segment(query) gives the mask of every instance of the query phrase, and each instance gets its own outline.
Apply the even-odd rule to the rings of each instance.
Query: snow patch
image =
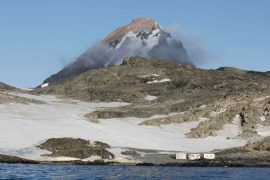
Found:
[[[148,101],[153,101],[157,99],[158,97],[157,96],[147,95],[144,99]]]
[[[155,29],[154,32],[153,30],[151,36],[147,37],[149,38],[143,41],[146,43],[147,47],[151,48],[158,44],[159,42],[159,34],[160,30],[159,29]]]
[[[46,156],[42,156],[40,160],[43,161],[51,161],[49,162],[58,161],[64,161],[64,162],[68,161],[72,161],[81,160],[80,158],[68,157],[64,156],[52,157]]]
[[[169,82],[172,80],[170,79],[169,79],[165,78],[167,79],[156,80],[152,81],[148,81],[147,84],[158,83]]]
[[[263,116],[258,117],[260,118],[260,120],[264,122],[266,119],[266,118],[267,117]]]
[[[142,37],[137,37],[138,34],[136,34],[133,32],[132,31],[127,33],[121,40],[120,38],[120,42],[116,45],[115,49],[117,49],[121,48],[123,43],[125,43],[126,40],[131,39],[136,45],[133,47],[137,46],[147,48],[152,48],[158,44],[159,42],[159,37],[160,29],[156,29],[151,32],[151,36],[150,34],[147,39],[139,39]]]
[[[204,109],[208,106],[206,104],[202,104],[204,105],[199,106],[199,109]]]
[[[136,38],[136,34],[132,32],[128,32],[120,41],[116,46],[115,49],[116,49],[120,48],[125,40],[129,38]]]
[[[49,83],[44,83],[46,84],[42,84],[41,87],[42,88],[48,87],[49,85]]]
[[[87,162],[92,162],[98,160],[102,160],[102,157],[95,155],[96,156],[92,156],[88,158],[84,159],[81,160]]]
[[[270,127],[268,127],[261,125],[258,124],[256,130],[257,134],[263,137],[265,137],[270,136]]]
[[[209,116],[211,117],[215,117],[220,114],[225,112],[228,110],[225,108],[221,108],[217,111],[212,111]]]
[[[132,156],[128,155],[123,155],[122,152],[129,150],[129,148],[117,147],[113,147],[110,149],[108,150],[115,155],[115,157],[113,161],[115,161],[125,163],[137,163],[141,162],[139,160],[135,160]],[[140,154],[142,154],[141,151]]]
[[[241,124],[241,120],[239,115],[236,115],[232,123],[233,124],[224,124],[222,130],[216,132],[218,136],[219,135],[227,138],[237,138],[242,132]]]
[[[127,103],[89,103],[77,101],[59,99],[54,96],[39,96],[17,93],[17,95],[34,99],[45,101],[45,104],[0,104],[0,153],[5,153],[9,152],[22,157],[40,156],[41,152],[37,152],[34,147],[41,142],[50,138],[58,138],[65,137],[80,138],[92,141],[101,141],[109,144],[113,147],[126,147],[142,149],[151,149],[167,151],[207,152],[216,149],[230,148],[245,145],[246,141],[239,139],[233,139],[227,140],[225,136],[219,135],[215,137],[210,137],[199,139],[193,139],[187,138],[185,134],[189,132],[191,128],[196,128],[201,121],[155,126],[143,126],[137,125],[150,118],[133,118],[135,117],[124,118],[104,119],[97,123],[90,122],[84,117],[86,113],[92,112],[101,108],[112,107],[117,107],[127,105]],[[67,157],[59,157],[54,160],[72,160]],[[111,150],[116,152],[116,149]],[[28,149],[26,153],[25,149]]]
[[[158,77],[160,75],[156,74],[152,74],[148,75],[144,75],[142,76],[143,78],[148,77]]]

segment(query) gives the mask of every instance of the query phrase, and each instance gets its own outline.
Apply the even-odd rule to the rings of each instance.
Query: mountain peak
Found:
[[[130,32],[135,34],[142,33],[149,33],[154,30],[158,30],[160,31],[162,30],[155,20],[147,18],[138,18],[133,20],[132,20],[130,24],[123,26],[117,29],[104,38],[103,42],[105,43],[109,43],[123,38],[126,34]]]
[[[138,33],[142,31],[147,32],[147,31],[151,31],[152,29],[156,29],[160,28],[158,24],[157,24],[155,20],[146,18],[138,18],[133,20],[131,20],[133,21],[129,24],[134,32],[134,33]]]
[[[62,81],[73,77],[85,72],[85,71],[117,65],[121,64],[124,58],[132,56],[140,56],[188,65],[193,65],[189,58],[187,53],[181,41],[171,37],[170,33],[165,31],[157,24],[155,20],[147,18],[138,18],[133,20],[128,24],[117,29],[85,52],[74,61],[55,74],[45,80],[43,84],[46,85],[52,85]]]

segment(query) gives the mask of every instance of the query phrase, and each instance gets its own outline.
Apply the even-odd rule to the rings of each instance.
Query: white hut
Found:
[[[204,153],[203,156],[204,159],[215,159],[215,154],[209,153]]]
[[[196,160],[201,158],[201,155],[199,154],[189,154],[188,157],[189,160]]]
[[[176,155],[176,159],[179,160],[186,160],[187,158],[187,154],[185,153],[177,153]]]

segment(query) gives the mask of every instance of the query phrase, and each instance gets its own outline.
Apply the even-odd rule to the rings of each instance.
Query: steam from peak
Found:
[[[207,48],[205,40],[202,35],[201,35],[197,32],[193,32],[182,30],[179,25],[175,24],[171,26],[165,28],[165,31],[171,34],[171,35],[175,40],[180,41],[182,42],[188,54],[190,61],[196,66],[204,64],[207,61],[209,61],[217,58],[216,55],[209,51]]]
[[[78,58],[77,62],[85,66],[104,67],[110,66],[117,65],[121,64],[124,58],[130,56],[140,56],[150,58],[159,59],[176,63],[183,64],[193,65],[189,58],[185,49],[180,41],[172,38],[168,33],[163,32],[157,37],[150,37],[152,38],[144,41],[134,35],[126,38],[122,40],[121,45],[117,48],[113,48],[107,43],[100,42],[96,44],[90,49],[85,53]]]

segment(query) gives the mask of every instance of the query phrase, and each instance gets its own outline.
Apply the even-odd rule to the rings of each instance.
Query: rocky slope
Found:
[[[237,164],[240,166],[268,166],[269,168],[270,156],[270,138],[266,137],[256,142],[252,142],[242,147],[234,148],[223,150],[217,152],[216,155],[219,159],[228,163],[229,164]]]
[[[256,152],[258,152],[270,154],[270,137],[266,137],[261,140],[256,142],[250,143],[242,147],[229,149],[227,150],[222,151],[217,154],[223,155],[238,154],[239,156],[239,152],[241,154],[248,154]]]
[[[269,154],[268,140],[270,135],[270,91],[269,72],[255,72],[226,67],[211,70],[199,69],[195,67],[135,56],[124,59],[121,65],[86,72],[56,85],[36,89],[30,92],[18,92],[11,90],[2,90],[1,95],[15,99],[29,101],[25,104],[18,101],[0,104],[1,139],[0,144],[0,153],[18,156],[28,159],[43,161],[92,161],[98,157],[106,162],[137,163],[177,163],[189,165],[236,165],[247,164],[252,165],[262,159],[262,165],[269,165],[270,160],[266,158]],[[217,152],[217,161],[179,162],[170,156],[176,152]],[[5,85],[3,89],[10,89]]]
[[[42,84],[47,84],[51,85],[56,84],[64,80],[69,79],[87,71],[95,69],[119,65],[125,57],[130,56],[139,55],[145,57],[150,57],[183,64],[187,64],[192,65],[192,62],[189,60],[188,55],[181,41],[174,39],[169,33],[164,30],[152,19],[143,18],[139,18],[134,20],[129,24],[125,26],[119,28],[114,31],[102,40],[88,50],[80,56],[73,62],[67,66],[57,73],[46,79]]]
[[[1,82],[0,83],[0,91],[13,90],[17,89],[16,88]]]
[[[132,106],[150,105],[155,103],[148,100],[144,100],[138,103],[134,102],[130,104],[113,102],[107,103],[85,102],[64,98],[57,96],[40,94],[36,95],[21,93],[8,92],[8,95],[45,102],[43,103],[5,103],[0,105],[0,133],[1,137],[0,142],[0,153],[43,162],[74,161],[82,161],[91,162],[98,157],[106,162],[135,163],[142,161],[138,157],[143,158],[145,154],[154,153],[161,154],[165,152],[175,153],[180,151],[193,152],[209,152],[215,149],[222,149],[243,146],[247,142],[240,137],[233,139],[227,139],[225,135],[219,135],[209,138],[200,138],[196,139],[187,137],[185,134],[190,132],[191,128],[195,128],[206,119],[200,118],[191,122],[180,122],[176,124],[170,124],[166,122],[159,126],[143,125],[143,121],[149,121],[162,118],[175,118],[183,113],[155,116],[148,118],[141,118],[121,116],[112,113],[107,115],[108,119],[87,119],[88,114],[107,111],[110,112],[116,108],[121,114],[121,109],[124,107],[131,112]],[[97,154],[111,154],[115,155],[113,159],[107,159]],[[153,114],[158,106],[154,106],[153,111],[148,111]],[[139,108],[139,113],[142,112],[143,108]],[[115,118],[110,118],[113,114]],[[107,148],[108,144],[112,148]],[[42,90],[52,88],[48,87]]]
[[[182,65],[151,59],[147,59],[140,57],[131,57],[125,59],[123,63],[119,66],[97,70],[90,71],[80,75],[67,82],[46,88],[40,89],[36,89],[34,93],[56,94],[85,101],[122,101],[132,103],[128,106],[95,111],[85,116],[95,123],[97,119],[135,117],[148,118],[154,115],[170,115],[166,117],[146,120],[140,125],[158,125],[191,121],[196,121],[200,118],[206,118],[206,121],[201,122],[198,127],[191,130],[187,135],[189,138],[200,138],[218,135],[219,131],[231,127],[236,131],[228,138],[242,137],[249,140],[257,139],[264,134],[263,129],[269,126],[270,119],[269,115],[270,91],[269,72],[262,72],[246,71],[234,68],[225,67],[213,70],[207,70],[195,68],[191,66]]]

